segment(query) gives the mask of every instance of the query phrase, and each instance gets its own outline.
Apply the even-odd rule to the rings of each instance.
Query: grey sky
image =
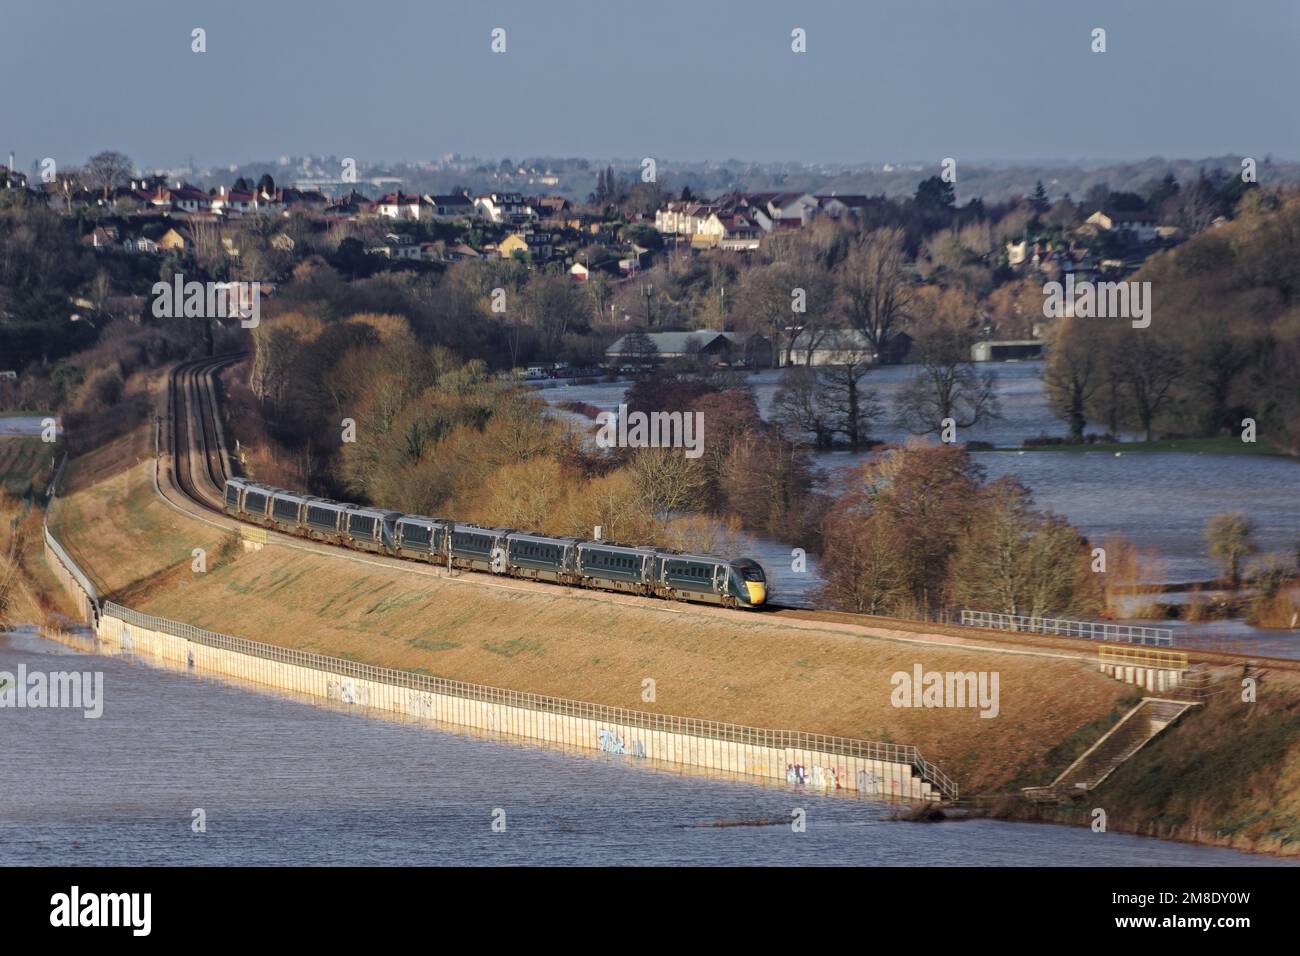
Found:
[[[116,147],[148,166],[180,164],[192,155],[202,165],[311,153],[354,156],[363,161],[432,158],[451,151],[488,157],[558,156],[854,162],[887,160],[1192,157],[1227,154],[1299,158],[1300,3],[1295,0],[1133,0],[1079,4],[1057,0],[867,0],[598,2],[459,0],[43,0],[8,4],[0,21],[0,157],[14,150],[23,169],[41,155],[78,163],[93,151]],[[499,25],[507,30],[508,52],[492,54],[489,33]],[[1108,53],[1090,53],[1090,30],[1106,28]],[[190,30],[207,29],[208,53],[191,53]],[[807,30],[808,53],[790,52],[793,27]]]

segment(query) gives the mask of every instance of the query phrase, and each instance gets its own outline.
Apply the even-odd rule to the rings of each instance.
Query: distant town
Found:
[[[831,274],[856,237],[886,227],[896,230],[910,280],[958,287],[971,294],[969,356],[976,361],[1043,356],[1045,325],[1033,304],[1045,281],[1117,281],[1137,271],[1150,256],[1227,221],[1244,187],[1238,177],[1204,171],[1184,188],[1169,171],[1133,193],[1095,184],[1083,198],[1050,195],[1040,180],[1020,198],[986,205],[980,198],[958,207],[947,175],[922,178],[912,197],[800,191],[725,191],[709,199],[686,185],[672,195],[634,170],[596,169],[595,188],[583,201],[545,192],[493,191],[406,192],[399,177],[345,173],[332,179],[319,163],[299,166],[292,185],[280,185],[270,173],[205,187],[161,174],[139,175],[127,156],[102,152],[82,168],[31,175],[0,165],[0,185],[77,222],[78,242],[102,257],[153,257],[217,280],[259,280],[268,294],[301,262],[321,258],[350,279],[390,272],[442,272],[455,263],[503,260],[540,276],[561,276],[590,287],[588,316],[560,322],[575,334],[593,330],[599,343],[520,341],[510,357],[529,363],[530,378],[567,368],[616,367],[684,359],[741,367],[907,362],[919,315],[866,315],[846,283],[791,275],[789,284],[820,300],[787,310],[761,287],[759,266],[779,261],[814,261]],[[152,268],[105,269],[97,266],[99,296],[70,295],[69,318],[140,317],[147,303],[136,285]],[[490,177],[546,187],[562,182],[552,168],[516,168],[506,160]],[[460,167],[481,178],[491,167]]]

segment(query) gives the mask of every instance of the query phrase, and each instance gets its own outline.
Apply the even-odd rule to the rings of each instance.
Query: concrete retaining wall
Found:
[[[915,775],[911,764],[795,747],[775,747],[642,726],[638,724],[533,709],[513,703],[469,698],[342,674],[202,643],[121,619],[106,611],[100,618],[96,633],[103,642],[144,659],[183,667],[198,673],[220,675],[349,706],[434,721],[545,743],[707,770],[785,781],[824,791],[851,791],[862,795],[937,802],[941,797],[929,783]]]
[[[1178,670],[1102,662],[1098,665],[1101,671],[1123,682],[1136,685],[1152,692],[1163,692],[1175,690],[1182,682],[1182,671]]]

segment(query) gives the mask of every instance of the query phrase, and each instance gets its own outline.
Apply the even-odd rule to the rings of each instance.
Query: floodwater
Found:
[[[1274,858],[1079,828],[981,820],[924,824],[889,821],[895,805],[813,794],[790,786],[726,781],[634,766],[625,758],[581,756],[394,721],[372,719],[124,659],[81,654],[35,636],[29,631],[0,635],[0,671],[102,671],[104,715],[88,720],[77,710],[0,708],[0,738],[5,744],[5,769],[0,775],[0,864],[75,865],[784,865],[1276,865]],[[806,813],[806,832],[796,834],[789,824],[795,809]],[[773,825],[717,826],[718,822],[762,820]],[[202,810],[207,832],[194,832],[195,810]],[[504,812],[505,831],[493,832],[492,822]]]
[[[42,434],[44,417],[25,414],[0,415],[0,437],[38,437]],[[63,430],[61,425],[56,425],[57,433],[62,434]]]

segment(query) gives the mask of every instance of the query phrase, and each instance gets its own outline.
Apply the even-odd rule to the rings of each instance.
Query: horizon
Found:
[[[698,4],[667,0],[633,25],[615,8],[565,17],[527,3],[502,3],[487,11],[386,0],[367,7],[364,18],[336,0],[314,4],[309,23],[290,5],[272,9],[234,0],[222,12],[173,9],[157,0],[130,0],[107,12],[90,0],[54,0],[63,28],[59,71],[49,71],[47,50],[27,39],[48,29],[48,7],[14,9],[0,46],[9,87],[33,92],[0,106],[0,158],[14,151],[23,169],[36,157],[76,163],[103,149],[118,150],[149,166],[214,168],[250,163],[254,155],[350,156],[365,164],[415,162],[453,152],[474,157],[654,157],[660,162],[852,166],[893,163],[1056,164],[1042,156],[1102,156],[1058,162],[1116,164],[1168,157],[1300,157],[1300,131],[1276,116],[1277,90],[1295,88],[1300,72],[1287,40],[1300,26],[1300,8],[1281,0],[1255,0],[1228,13],[1213,3],[1100,4],[1088,11],[1039,10],[1020,2],[981,11],[943,0],[884,10],[851,9],[833,0],[793,11],[775,2]],[[1088,49],[1094,27],[1106,29],[1106,53]],[[206,53],[191,52],[191,29],[206,29]],[[506,52],[490,52],[491,30],[506,29]],[[794,27],[806,30],[806,53],[790,50]]]

